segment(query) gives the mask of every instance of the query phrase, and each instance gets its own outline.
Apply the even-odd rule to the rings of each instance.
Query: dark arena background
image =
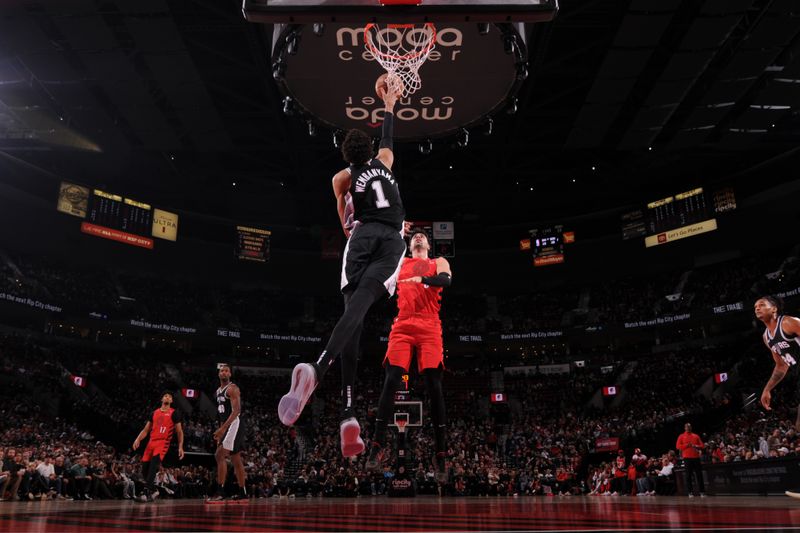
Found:
[[[797,359],[800,349],[800,237],[800,4],[795,0],[383,0],[110,0],[3,0],[0,8],[0,531],[773,531],[800,530],[800,428]],[[386,115],[374,81],[385,71],[369,46],[371,32],[396,48],[383,60],[418,62],[422,86],[396,103],[392,170],[412,229],[426,232],[431,257],[447,259],[453,282],[440,293],[444,370],[421,371],[415,362],[385,397],[395,399],[384,444],[373,438],[385,376],[383,361],[398,311],[397,297],[377,300],[351,338],[359,364],[349,400],[367,450],[343,458],[340,369],[347,353],[333,363],[294,424],[279,421],[278,405],[305,363],[317,362],[345,309],[340,287],[346,242],[330,180],[345,167],[341,148],[350,127],[365,130],[378,150]],[[400,289],[435,295],[442,259],[428,278]],[[438,390],[431,376],[440,376],[447,419],[435,423]],[[228,368],[240,393],[238,418],[235,388],[222,389]],[[371,188],[386,205],[382,177]],[[368,458],[379,450],[383,459],[368,468]]]

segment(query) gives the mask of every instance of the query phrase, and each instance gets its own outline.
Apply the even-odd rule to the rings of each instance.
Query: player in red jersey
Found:
[[[155,410],[152,415],[152,420],[148,420],[146,424],[135,440],[132,446],[133,450],[137,450],[145,437],[150,433],[149,441],[142,456],[142,463],[146,463],[144,475],[146,485],[140,501],[152,501],[159,495],[154,483],[155,478],[166,455],[170,445],[173,432],[178,436],[178,457],[182,460],[184,456],[183,444],[184,440],[181,415],[179,411],[171,407],[174,398],[170,392],[164,392],[161,398],[161,407]]]
[[[403,260],[399,276],[398,289],[398,315],[394,321],[389,338],[389,344],[384,362],[386,376],[378,407],[375,430],[367,464],[368,469],[375,470],[381,467],[388,419],[393,409],[395,392],[399,389],[403,374],[407,374],[415,348],[418,370],[424,377],[431,403],[431,418],[433,422],[436,454],[434,463],[438,481],[446,481],[445,463],[446,449],[445,439],[446,415],[441,383],[444,365],[441,321],[439,315],[442,289],[451,285],[451,272],[448,260],[441,258],[429,259],[430,244],[426,232],[418,231],[411,234],[410,244],[412,256]]]

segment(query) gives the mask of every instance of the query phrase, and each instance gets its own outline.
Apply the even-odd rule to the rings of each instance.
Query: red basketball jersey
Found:
[[[424,284],[408,283],[397,283],[399,317],[422,314],[427,315],[433,314],[439,315],[442,288],[429,286]],[[406,257],[402,264],[398,279],[402,280],[416,276],[435,276],[437,272],[436,260],[432,259],[412,258]]]
[[[170,408],[165,412],[159,408],[154,411],[152,419],[152,427],[150,435],[150,441],[165,440],[169,440],[174,432],[175,425],[173,418],[174,408]]]

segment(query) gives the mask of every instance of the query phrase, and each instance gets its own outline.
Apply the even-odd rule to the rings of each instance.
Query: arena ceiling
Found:
[[[800,5],[793,0],[563,0],[557,20],[529,29],[530,75],[520,91],[517,113],[496,115],[493,135],[474,132],[466,149],[445,141],[423,156],[414,144],[398,148],[398,170],[411,218],[453,219],[467,225],[522,226],[614,209],[705,183],[734,183],[741,195],[770,181],[794,180],[800,137]],[[6,181],[39,195],[54,197],[58,178],[104,187],[178,210],[281,227],[305,227],[335,223],[328,179],[342,165],[329,131],[310,138],[306,124],[283,113],[282,98],[273,80],[269,56],[270,27],[246,23],[238,0],[9,0],[0,9],[0,161]]]

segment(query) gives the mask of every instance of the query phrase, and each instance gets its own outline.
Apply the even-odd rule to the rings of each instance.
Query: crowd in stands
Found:
[[[542,291],[487,295],[472,293],[467,286],[448,290],[442,315],[445,330],[451,333],[498,333],[555,329],[577,325],[597,325],[618,324],[699,310],[707,312],[715,306],[750,300],[763,293],[795,289],[800,283],[800,264],[797,250],[736,259],[681,272],[618,280],[613,283],[574,286],[562,284]],[[0,290],[19,296],[34,297],[79,313],[97,312],[116,319],[145,319],[151,322],[192,326],[324,334],[331,329],[342,308],[341,299],[334,296],[299,294],[274,289],[215,285],[199,281],[175,280],[97,269],[57,267],[40,258],[16,257],[0,252]],[[368,331],[387,332],[396,311],[393,302],[376,306],[365,325]]]
[[[247,432],[245,459],[249,494],[259,497],[363,496],[385,494],[395,478],[408,478],[418,493],[482,496],[610,494],[671,494],[675,489],[672,471],[679,459],[656,438],[682,419],[731,409],[740,391],[758,391],[769,372],[770,361],[756,332],[744,346],[738,336],[718,346],[698,335],[662,332],[663,339],[685,341],[682,346],[654,348],[654,342],[576,349],[566,373],[509,373],[498,380],[509,401],[498,405],[489,404],[494,372],[532,357],[500,353],[447,365],[444,386],[448,417],[447,483],[437,484],[433,469],[433,440],[428,422],[409,433],[406,462],[401,472],[392,456],[381,472],[366,472],[365,457],[342,459],[338,439],[339,392],[336,378],[322,384],[298,425],[289,429],[279,424],[274,407],[286,387],[288,369],[297,361],[269,359],[279,370],[260,374],[235,371],[233,380],[241,387]],[[136,498],[142,487],[141,468],[130,444],[157,405],[162,390],[198,389],[198,398],[178,398],[177,407],[184,411],[185,449],[209,460],[204,466],[169,461],[156,480],[163,496],[194,497],[206,494],[212,476],[213,431],[218,426],[212,394],[218,385],[214,364],[220,357],[213,354],[199,356],[149,347],[100,344],[94,339],[65,339],[54,335],[9,333],[0,337],[0,452],[0,497],[7,499],[56,498]],[[649,318],[754,296],[762,288],[789,288],[800,283],[796,260],[767,257],[737,261],[718,276],[719,267],[703,267],[690,273],[616,282],[610,285],[527,294],[489,296],[455,291],[446,295],[444,329],[457,333],[519,331],[562,327],[580,315],[587,324]],[[80,300],[82,309],[100,309],[158,321],[180,317],[188,323],[327,333],[341,309],[340,298],[298,297],[272,290],[211,287],[199,292],[196,285],[100,272],[88,274],[55,269],[40,262],[0,255],[0,290],[51,301]],[[706,428],[706,462],[745,461],[800,453],[800,439],[790,407],[797,405],[792,384],[775,390],[776,410],[766,417],[758,408],[731,412],[715,427]],[[368,442],[383,378],[378,360],[362,363],[357,390],[357,414]],[[395,306],[389,302],[375,306],[366,328],[387,332]],[[629,444],[629,453],[610,458],[594,452],[597,440],[611,437]],[[715,373],[736,369],[741,378],[736,391],[707,385]],[[424,399],[426,393],[412,372],[412,397]],[[534,364],[553,363],[559,356],[533,355]],[[620,394],[606,398],[601,389],[616,384]],[[571,364],[585,358],[586,367]],[[85,380],[76,386],[74,375]]]
[[[382,472],[366,472],[363,457],[348,461],[341,457],[337,432],[338,380],[323,382],[307,412],[295,428],[286,428],[277,421],[274,406],[285,387],[286,375],[234,375],[241,388],[249,435],[245,456],[249,494],[259,497],[339,496],[385,494],[395,476],[408,476],[419,493],[477,496],[611,494],[670,494],[675,485],[667,474],[677,463],[674,453],[592,466],[587,462],[597,439],[614,436],[628,442],[642,442],[672,419],[712,408],[721,402],[694,394],[715,371],[731,363],[730,348],[724,346],[645,356],[616,362],[608,374],[596,367],[572,368],[565,374],[507,375],[503,381],[509,404],[491,407],[488,401],[490,391],[486,376],[467,370],[448,371],[445,379],[448,410],[448,482],[440,486],[434,478],[432,436],[428,426],[411,431],[404,474],[391,467],[397,457],[391,458]],[[0,447],[4,448],[2,480],[6,498],[134,498],[142,488],[141,468],[128,443],[143,425],[166,387],[176,391],[189,383],[208,397],[219,384],[213,366],[182,359],[156,358],[144,352],[107,353],[100,349],[74,346],[55,339],[34,340],[8,335],[0,340],[0,359],[7,380],[0,416],[9,423],[0,437]],[[710,434],[707,461],[733,461],[785,455],[800,449],[800,442],[789,416],[786,421],[733,419],[719,433]],[[163,495],[192,498],[206,493],[211,476],[207,467],[169,463],[157,480]],[[190,402],[184,418],[187,451],[212,452],[211,434],[217,425],[214,411],[204,408],[203,396]],[[364,434],[369,436],[383,376],[379,366],[363,366],[357,390],[358,417],[365,422]],[[29,393],[28,382],[46,378],[70,406],[48,414],[46,402],[18,401]],[[621,379],[626,375],[623,397],[597,400],[601,386]],[[112,421],[119,440],[109,445],[112,434],[97,436],[90,421]],[[66,377],[75,372],[85,376],[90,386],[79,388]],[[412,395],[424,399],[424,389],[412,379]]]

